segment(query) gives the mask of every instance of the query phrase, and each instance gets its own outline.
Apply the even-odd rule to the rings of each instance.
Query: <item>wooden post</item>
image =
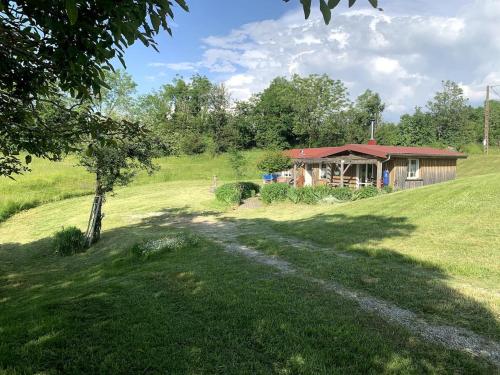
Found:
[[[381,189],[382,181],[382,171],[383,165],[382,167],[382,162],[378,161],[377,162],[376,183],[376,185],[377,189]]]
[[[293,185],[295,189],[297,186],[297,166],[295,162],[293,165]]]
[[[212,184],[210,190],[210,192],[214,193],[216,191],[217,187],[217,177],[218,176],[214,175],[212,180]]]
[[[340,177],[340,187],[344,187],[344,160],[341,160]]]
[[[486,87],[486,96],[484,114],[484,140],[483,138],[484,153],[488,154],[489,148],[489,131],[490,109],[490,102],[489,97],[490,87],[488,84]]]

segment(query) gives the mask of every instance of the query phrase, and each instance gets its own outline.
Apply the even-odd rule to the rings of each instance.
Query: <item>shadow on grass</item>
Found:
[[[359,310],[354,304],[323,292],[291,276],[277,275],[271,268],[234,256],[224,256],[219,247],[207,240],[190,249],[168,252],[148,260],[132,256],[128,250],[138,240],[176,234],[176,224],[183,224],[200,215],[211,216],[212,212],[192,213],[179,209],[165,211],[141,218],[139,223],[103,232],[101,241],[86,253],[66,258],[53,256],[49,237],[26,245],[6,244],[0,246],[0,368],[12,372],[99,373],[362,373],[398,372],[402,373],[443,372],[487,373],[493,369],[483,361],[476,361],[465,355],[423,343],[406,332]],[[446,277],[436,266],[420,263],[385,249],[363,249],[364,245],[386,238],[408,236],[414,229],[405,219],[370,215],[354,219],[335,215],[319,215],[309,220],[293,220],[278,223],[268,219],[236,220],[219,220],[188,225],[189,230],[201,225],[224,236],[234,233],[263,252],[279,255],[304,271],[318,277],[333,278],[349,286],[356,286],[404,305],[412,304],[417,308],[428,297],[449,309],[441,316],[448,319],[448,313],[475,315],[483,324],[498,329],[494,316],[481,306],[446,287],[443,281]],[[287,225],[294,237],[300,237],[312,225],[336,240],[335,249],[322,251],[301,250],[265,236],[272,232],[287,233]],[[356,253],[355,259],[336,256],[337,251]]]

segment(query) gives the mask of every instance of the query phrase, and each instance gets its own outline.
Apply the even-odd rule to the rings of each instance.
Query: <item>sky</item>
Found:
[[[281,0],[187,0],[190,10],[187,14],[176,6],[171,38],[165,31],[157,36],[160,53],[136,43],[127,50],[125,57],[128,71],[137,83],[140,94],[156,89],[169,82],[178,75],[187,78],[196,73],[205,75],[215,82],[226,84],[233,100],[244,100],[266,88],[270,81],[277,76],[324,74],[344,82],[353,100],[367,88],[379,93],[386,105],[385,120],[397,121],[401,114],[413,111],[416,106],[424,106],[440,88],[442,80],[452,80],[460,84],[473,105],[481,104],[484,99],[486,85],[500,82],[500,0],[378,0],[383,12],[370,8],[367,0],[359,0],[353,8],[348,8],[345,0],[334,11],[330,24],[325,26],[316,3],[309,19],[305,20],[299,0],[292,0],[286,3]]]

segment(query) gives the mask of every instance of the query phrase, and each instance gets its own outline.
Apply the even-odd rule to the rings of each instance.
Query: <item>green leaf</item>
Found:
[[[126,69],[126,65],[124,60],[122,56],[119,55],[118,58],[120,61],[123,67]]]
[[[185,11],[189,11],[188,5],[186,4],[185,0],[175,0],[178,5],[182,7],[181,8],[185,10]]]
[[[377,8],[378,6],[378,0],[369,0],[369,1],[373,8]]]
[[[150,15],[151,23],[156,33],[158,33],[161,24],[161,20],[160,18],[156,13],[152,12]]]
[[[302,3],[305,16],[305,19],[308,19],[310,15],[311,9],[311,0],[301,0],[300,2]]]
[[[335,8],[340,2],[340,0],[329,0],[328,3],[328,7],[331,9]]]
[[[323,15],[324,20],[327,25],[328,25],[331,19],[331,11],[326,2],[324,1],[326,0],[320,0],[320,9]]]
[[[351,7],[355,4],[356,0],[349,0],[349,7]]]
[[[87,148],[85,152],[85,155],[89,157],[91,157],[93,154],[93,146],[91,143]]]
[[[66,0],[65,2],[65,6],[68,17],[71,25],[75,24],[78,17],[78,10],[76,4],[76,0]]]

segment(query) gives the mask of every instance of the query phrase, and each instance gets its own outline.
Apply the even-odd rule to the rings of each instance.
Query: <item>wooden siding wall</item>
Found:
[[[390,184],[395,190],[408,189],[455,179],[456,175],[456,159],[421,158],[419,158],[419,179],[407,179],[408,167],[408,158],[396,158],[391,160],[384,165],[384,169],[388,169],[390,172]]]

